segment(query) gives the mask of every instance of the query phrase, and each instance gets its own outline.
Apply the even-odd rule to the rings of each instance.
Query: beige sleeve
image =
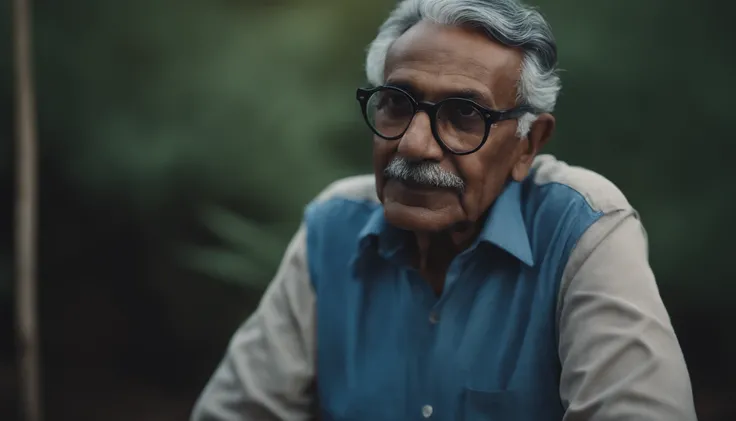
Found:
[[[560,290],[559,319],[559,354],[562,365],[560,396],[566,408],[564,421],[692,421],[696,419],[689,376],[683,356],[668,315],[660,296],[648,259],[647,236],[634,211],[619,211],[607,215],[597,222],[583,235],[572,254],[564,273]]]
[[[316,393],[314,389],[315,365],[315,295],[310,281],[306,258],[306,235],[303,226],[291,241],[275,277],[263,296],[258,308],[233,336],[224,358],[197,401],[191,416],[191,421],[258,421],[281,420],[298,421],[315,419],[316,410]]]

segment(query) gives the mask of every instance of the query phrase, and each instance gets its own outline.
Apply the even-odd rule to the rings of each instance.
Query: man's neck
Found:
[[[414,232],[416,247],[413,262],[415,267],[429,284],[439,296],[444,288],[445,279],[448,267],[454,258],[471,244],[479,234],[482,228],[482,220],[477,223],[436,233],[420,232]]]

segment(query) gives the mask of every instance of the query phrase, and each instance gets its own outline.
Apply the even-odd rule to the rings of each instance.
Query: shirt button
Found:
[[[432,416],[433,410],[432,406],[428,405],[424,405],[422,408],[422,414],[424,418],[428,418]]]
[[[437,324],[439,321],[439,314],[435,312],[431,312],[429,318],[429,322],[432,324]]]

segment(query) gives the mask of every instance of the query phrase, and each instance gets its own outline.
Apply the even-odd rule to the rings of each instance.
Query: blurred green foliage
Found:
[[[185,196],[201,204],[232,203],[248,225],[257,227],[284,245],[299,218],[301,208],[319,189],[335,178],[369,170],[369,135],[363,127],[351,92],[361,83],[364,49],[393,2],[285,1],[267,3],[222,1],[206,2],[75,0],[78,4],[43,2],[38,5],[37,34],[39,100],[44,155],[84,198],[115,196],[141,219],[150,219]],[[726,263],[725,248],[712,247],[734,203],[721,192],[728,165],[723,161],[728,150],[728,86],[704,84],[704,79],[726,81],[734,60],[723,55],[731,26],[721,28],[722,36],[712,38],[706,28],[723,19],[714,4],[656,0],[582,4],[567,0],[538,2],[555,29],[558,39],[564,87],[558,109],[559,129],[550,150],[566,160],[598,170],[618,184],[641,211],[651,236],[652,260],[663,283],[691,294],[703,291],[734,272]],[[201,259],[221,262],[232,270],[218,269],[218,275],[254,273],[235,264],[230,253],[218,259],[208,252]],[[703,264],[720,274],[707,284],[689,282]],[[262,283],[275,260],[272,255],[257,273]],[[248,260],[256,247],[250,246],[236,252]]]
[[[39,56],[55,63],[52,68],[39,67],[43,122],[74,133],[55,146],[65,152],[64,170],[76,185],[90,193],[114,191],[131,199],[140,212],[152,212],[183,191],[205,193],[209,198],[240,197],[259,205],[252,208],[261,217],[294,217],[289,208],[293,195],[273,195],[287,187],[303,202],[309,195],[299,191],[314,189],[336,175],[335,159],[328,153],[315,153],[333,133],[354,121],[341,100],[340,84],[318,83],[324,77],[322,57],[334,55],[334,18],[329,8],[267,8],[254,13],[223,4],[218,8],[203,2],[180,3],[135,1],[122,3],[101,0],[89,9],[88,25],[77,25],[77,19],[58,19],[69,8],[59,4],[47,23],[39,23]],[[56,113],[72,97],[77,124]],[[300,173],[299,188],[294,188],[293,173]]]
[[[269,278],[278,264],[286,245],[282,238],[267,228],[262,227],[258,223],[227,210],[211,206],[204,214],[204,219],[206,224],[225,246],[217,248],[187,247],[182,252],[182,259],[190,268],[201,271],[223,281],[246,285],[256,289],[262,289],[265,285],[265,280]]]

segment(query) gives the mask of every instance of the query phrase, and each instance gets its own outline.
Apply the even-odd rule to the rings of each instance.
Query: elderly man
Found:
[[[375,174],[337,181],[312,203],[258,309],[232,338],[227,354],[197,403],[191,418],[196,421],[297,420],[400,421],[415,419],[533,421],[688,421],[696,419],[687,368],[648,262],[646,235],[634,209],[612,183],[591,171],[567,165],[550,156],[535,156],[550,138],[556,122],[551,114],[561,85],[556,73],[556,46],[549,28],[540,14],[512,0],[406,0],[399,3],[370,46],[366,68],[372,88],[357,90],[357,99],[373,136]]]

